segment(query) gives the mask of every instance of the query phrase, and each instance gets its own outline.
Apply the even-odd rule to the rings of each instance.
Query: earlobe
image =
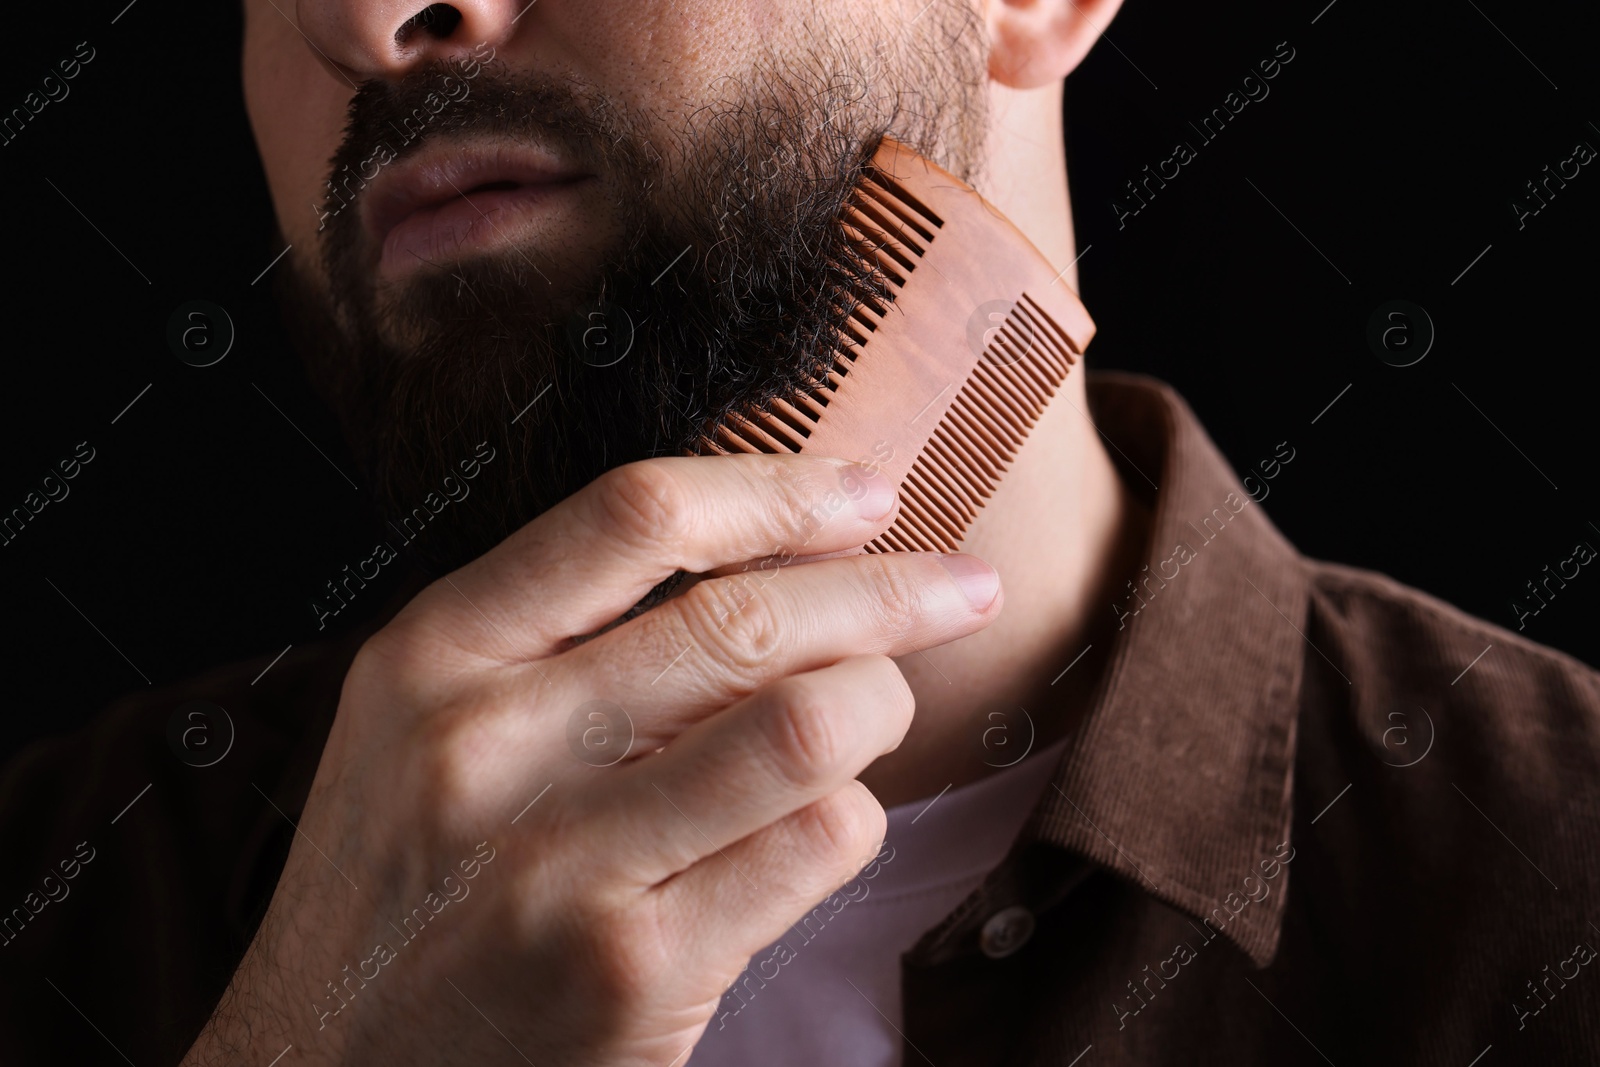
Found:
[[[1121,0],[986,0],[986,19],[990,42],[989,75],[994,81],[1014,89],[1033,89],[1064,78],[1082,61],[1120,7]]]

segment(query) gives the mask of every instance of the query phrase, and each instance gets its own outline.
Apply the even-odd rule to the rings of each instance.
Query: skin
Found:
[[[1091,655],[1056,688],[1049,683],[1110,622],[1112,597],[1140,544],[1143,516],[1122,487],[1087,416],[1082,373],[1073,373],[957,558],[914,552],[829,559],[787,566],[748,604],[715,577],[646,614],[578,645],[676,568],[702,574],[749,561],[794,538],[806,513],[837,487],[850,501],[809,543],[817,554],[858,546],[891,525],[897,505],[890,485],[865,483],[835,460],[802,456],[664,457],[618,467],[417,597],[357,655],[286,866],[262,927],[187,1064],[263,1062],[291,1042],[297,1063],[680,1064],[745,962],[874,856],[885,829],[883,808],[991,773],[985,708],[1033,707],[1041,745],[1071,728],[1099,666]],[[389,0],[248,0],[243,68],[247,103],[281,225],[297,256],[315,246],[315,202],[354,84],[489,41],[506,63],[570,71],[664,117],[685,114],[761,43],[800,41],[807,6],[768,0],[715,0],[683,6],[645,0],[457,0],[463,23],[447,41],[419,35],[404,50],[393,33],[417,8]],[[982,190],[1060,265],[1075,257],[1061,141],[1061,83],[1115,11],[1116,0],[974,0],[988,28],[991,124]],[[567,733],[574,711],[598,695],[631,709],[636,757],[599,769],[573,757]],[[574,197],[524,237],[579,271],[611,224],[602,201]],[[829,20],[881,11],[886,0],[827,0]],[[410,937],[393,924],[421,907],[434,917]]]

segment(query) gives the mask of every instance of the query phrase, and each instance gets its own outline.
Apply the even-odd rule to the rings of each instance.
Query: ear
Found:
[[[1121,0],[986,0],[986,22],[990,41],[989,74],[994,81],[1014,89],[1033,89],[1063,78],[1081,62],[1120,7]]]

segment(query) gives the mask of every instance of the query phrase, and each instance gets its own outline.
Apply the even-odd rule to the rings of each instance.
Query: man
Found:
[[[885,1064],[1589,1062],[1600,1039],[1599,915],[1600,688],[1593,671],[1374,575],[1302,560],[1272,528],[1176,396],[1152,381],[1071,375],[959,553],[824,557],[866,543],[895,518],[895,487],[843,457],[676,455],[705,421],[812,374],[838,311],[839,207],[870,148],[890,133],[978,187],[1057,264],[1075,260],[1061,138],[1061,83],[1115,12],[1116,0],[832,0],[816,6],[741,0],[689,8],[649,0],[246,3],[245,94],[289,255],[285,314],[390,516],[447,496],[424,531],[395,531],[409,561],[434,574],[351,639],[120,706],[82,740],[39,747],[6,771],[0,802],[44,817],[7,826],[7,853],[50,870],[3,946],[51,976],[17,983],[2,1036],[14,1055],[188,1063]],[[223,776],[179,773],[160,730],[185,697],[230,708],[240,747]],[[754,586],[741,569],[801,555]]]

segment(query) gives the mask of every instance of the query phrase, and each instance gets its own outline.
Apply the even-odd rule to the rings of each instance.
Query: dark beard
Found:
[[[435,573],[463,565],[612,466],[655,455],[678,454],[724,413],[794,391],[827,368],[833,343],[861,290],[881,290],[878,273],[853,252],[839,221],[841,208],[881,137],[888,133],[971,181],[985,123],[980,30],[963,0],[937,0],[908,55],[887,56],[869,73],[873,57],[839,43],[747,78],[740,98],[699,113],[689,131],[666,131],[678,156],[676,167],[655,147],[664,130],[582,85],[510,73],[497,63],[483,67],[464,99],[443,108],[401,157],[437,133],[519,136],[554,144],[609,179],[620,235],[597,278],[570,284],[532,249],[512,248],[447,266],[426,266],[406,283],[404,303],[386,304],[374,296],[355,206],[334,215],[321,238],[329,296],[298,270],[285,271],[280,284],[289,325],[319,391],[337,413],[380,512],[417,563]],[[400,126],[447,72],[441,68],[416,72],[397,84],[367,83],[352,100],[346,137],[330,168],[333,175],[354,173],[380,143],[397,146]]]

